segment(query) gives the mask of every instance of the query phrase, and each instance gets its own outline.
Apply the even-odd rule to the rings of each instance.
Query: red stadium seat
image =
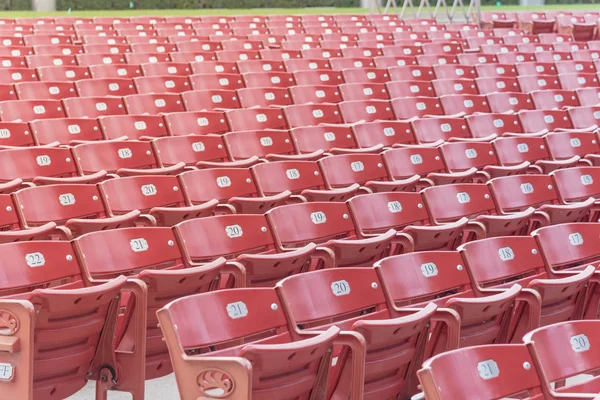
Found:
[[[569,90],[560,90],[556,89],[554,90],[540,90],[531,92],[531,97],[533,101],[535,108],[539,110],[564,109],[580,106],[579,105],[575,91]]]
[[[163,116],[170,135],[175,136],[188,135],[192,134],[196,135],[215,134],[221,134],[229,131],[223,112],[213,111],[193,111],[189,112],[178,112],[166,114]]]
[[[123,102],[129,114],[145,114],[154,115],[168,113],[180,112],[185,111],[181,97],[175,93],[161,93],[159,94],[140,94],[130,95],[123,97]]]
[[[227,90],[215,89],[213,90],[194,90],[181,93],[181,97],[187,111],[196,111],[222,109],[240,108],[239,97],[235,90]]]
[[[242,76],[238,74],[228,73],[202,73],[200,74],[190,75],[188,78],[194,90],[203,90],[216,89],[233,90],[245,87]]]
[[[250,88],[237,89],[237,95],[240,104],[243,108],[258,107],[283,106],[291,105],[292,103],[287,87],[254,87]]]
[[[133,79],[137,93],[141,94],[156,93],[180,93],[191,89],[190,84],[186,76],[145,76],[143,77],[137,77]]]
[[[73,83],[64,81],[66,82],[24,82],[15,84],[14,88],[20,100],[60,100],[67,97],[75,97],[77,94]]]
[[[142,71],[140,65],[120,64],[107,64],[105,65],[93,65],[89,66],[90,74],[94,79],[103,78],[133,78],[142,75]]]
[[[188,206],[177,177],[164,175],[157,176],[138,176],[107,180],[99,185],[99,189],[110,216],[124,215],[134,210],[139,210],[145,215],[150,225],[167,226],[172,226],[184,220],[208,216],[212,214],[218,202],[213,200],[201,205]]]
[[[29,122],[35,140],[38,145],[48,145],[57,142],[61,144],[74,144],[80,141],[87,141],[102,140],[106,137],[104,137],[96,119],[84,118],[57,118],[53,119],[40,119]]]
[[[63,99],[63,101],[65,112],[68,117],[85,118],[95,118],[104,115],[116,115],[127,114],[122,99],[119,97],[105,96],[107,97],[97,96],[93,97],[79,97]]]
[[[12,101],[0,102],[0,117],[2,121],[7,121],[28,122],[36,119],[57,118],[61,118],[65,116],[62,104],[59,100],[16,100]]]
[[[143,139],[150,139],[165,136],[169,136],[164,121],[161,116],[135,115],[118,115],[116,116],[103,116],[98,118],[98,122],[106,139],[116,139],[126,137],[131,140]]]
[[[175,165],[167,167],[158,167],[154,152],[149,142],[145,141],[100,141],[77,145],[72,150],[78,169],[82,173],[92,173],[98,171],[107,171],[121,176],[165,174],[166,175],[176,174],[182,171],[185,165],[184,163],[179,163]]]
[[[75,86],[80,97],[105,96],[126,96],[132,94],[136,94],[136,88],[132,79],[126,78],[96,78],[90,79],[75,81]]]
[[[208,389],[208,385],[199,386],[195,383],[191,386],[189,377],[204,373],[206,365],[214,365],[228,372],[231,364],[222,362],[221,352],[235,356],[236,367],[249,368],[250,360],[260,363],[251,369],[255,375],[255,380],[240,374],[235,376],[235,382],[248,382],[236,385],[227,390],[228,395],[240,397],[261,396],[276,398],[284,395],[307,396],[311,393],[325,391],[326,373],[318,367],[330,362],[331,352],[339,337],[339,343],[355,343],[340,335],[339,328],[332,327],[327,331],[294,337],[289,331],[283,308],[273,288],[243,289],[233,291],[222,291],[185,298],[169,304],[158,312],[158,318],[170,352],[178,379],[178,389],[184,395],[196,396]],[[185,323],[191,319],[201,322],[230,318],[223,312],[228,304],[236,304],[243,308],[236,317],[226,333],[219,329],[199,331],[193,326]],[[220,342],[238,343],[248,343],[193,356],[186,355],[183,349],[190,347],[212,349]],[[250,324],[246,316],[259,313],[275,304],[268,318],[253,318]],[[361,384],[364,373],[363,366],[359,366],[352,377]],[[250,343],[254,336],[270,332],[259,344]],[[286,375],[286,383],[293,385],[282,390],[280,378],[281,373]],[[278,367],[275,372],[269,365],[281,363],[285,361],[286,368]],[[214,312],[204,313],[196,312],[207,305]],[[303,355],[292,361],[287,360],[292,354]],[[184,328],[174,329],[181,324]]]
[[[418,143],[432,143],[441,140],[447,140],[453,138],[467,138],[472,137],[463,118],[445,117],[436,117],[434,118],[422,118],[411,121],[411,127]]]
[[[229,156],[232,161],[242,160],[255,156],[271,161],[284,160],[315,160],[322,157],[324,151],[320,149],[304,154],[296,154],[296,150],[287,130],[251,130],[249,131],[237,131],[228,133],[223,136],[225,147]]]
[[[63,227],[59,233],[66,240],[94,231],[132,226],[140,215],[139,211],[135,210],[118,217],[109,217],[103,203],[100,199],[98,188],[94,185],[69,184],[52,185],[26,188],[14,193],[13,198],[23,226],[25,228],[42,226],[50,222],[54,222]],[[44,207],[39,207],[39,202],[43,202]]]
[[[196,205],[205,203],[215,199],[222,203],[219,207],[221,213],[258,214],[262,214],[268,210],[286,204],[291,194],[288,190],[271,196],[260,196],[251,176],[250,170],[245,168],[211,168],[200,170],[189,171],[180,175],[179,179],[186,196],[188,203]]]
[[[510,93],[489,93],[487,96],[491,111],[495,113],[503,113],[511,111],[513,112],[517,112],[521,110],[534,110],[535,108],[530,95],[525,93],[508,92]]]
[[[295,104],[316,103],[338,103],[342,101],[341,93],[338,86],[321,85],[317,86],[307,85],[302,86],[293,86],[288,89],[292,99]]]
[[[408,97],[404,98],[393,98],[390,102],[397,119],[409,119],[415,117],[419,117],[419,118],[430,115],[443,115],[443,112],[441,104],[438,98],[432,97]]]
[[[251,130],[272,129],[287,129],[287,124],[281,110],[277,108],[252,108],[248,109],[230,110],[225,113],[226,119],[231,131]]]

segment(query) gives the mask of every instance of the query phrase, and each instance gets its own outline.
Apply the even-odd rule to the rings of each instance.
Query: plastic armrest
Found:
[[[302,191],[301,194],[303,196],[309,201],[344,201],[354,196],[360,188],[360,184],[353,184],[349,186],[344,188],[328,189],[321,190],[313,189],[307,189]]]
[[[322,150],[318,150],[310,153],[298,154],[291,154],[287,155],[279,154],[267,154],[264,158],[268,161],[314,161],[318,160],[323,157],[325,152]]]
[[[383,144],[379,144],[374,146],[361,148],[352,149],[340,148],[333,148],[329,150],[329,153],[334,154],[351,154],[374,153],[380,153],[384,147],[384,145]]]
[[[383,192],[398,191],[413,192],[417,183],[420,181],[421,177],[418,175],[414,175],[408,178],[400,180],[386,181],[370,181],[365,184],[364,187],[374,192]]]
[[[470,138],[452,137],[448,139],[448,142],[488,142],[493,140],[497,138],[497,134],[493,134],[483,137]]]
[[[9,194],[19,189],[23,186],[23,181],[21,178],[17,178],[7,182],[0,183],[0,193],[5,194]]]
[[[507,137],[541,137],[548,133],[549,132],[547,129],[543,129],[543,130],[536,132],[521,133],[517,132],[507,132],[502,135],[502,136]]]
[[[57,232],[57,226],[55,222],[49,222],[44,225],[33,227],[27,229],[19,230],[0,231],[0,243],[8,243],[18,241],[43,240],[48,240],[52,235],[52,233]],[[69,237],[65,237],[65,240],[71,239]]]
[[[256,197],[233,197],[229,199],[227,203],[235,208],[237,213],[245,214],[252,213],[250,214],[263,213],[270,209],[280,205],[285,205],[292,193],[288,190],[275,195]]]
[[[419,148],[426,147],[424,148],[434,147],[438,147],[444,144],[444,140],[440,139],[434,142],[425,143],[413,144],[404,144],[398,143],[400,144],[395,144],[391,147],[396,148]]]
[[[456,182],[463,182],[468,180],[472,181],[475,177],[478,171],[475,167],[473,167],[465,171],[449,173],[438,172],[434,172],[430,173],[425,177],[436,185],[446,184]]]
[[[51,148],[58,147],[61,145],[59,141],[54,141],[49,143],[35,146],[37,148]],[[0,145],[0,150],[21,149],[26,148],[26,146],[20,146]]]
[[[464,232],[463,236],[463,240],[477,240],[485,238],[487,235],[487,229],[484,224],[478,221],[468,221],[466,225],[464,226],[463,231]]]
[[[100,182],[107,178],[108,175],[106,171],[102,170],[91,174],[87,174],[82,176],[72,177],[35,177],[32,181],[34,184],[39,185],[64,184],[92,184]]]
[[[586,128],[558,128],[554,131],[559,132],[564,132],[583,133],[592,132],[598,129],[598,125],[593,125]]]
[[[502,166],[490,165],[483,168],[483,171],[488,173],[489,176],[493,177],[504,176],[514,174],[524,173],[528,169],[531,164],[529,161],[525,161],[519,164],[508,166]]]
[[[414,241],[413,237],[409,234],[404,232],[398,232],[392,242],[395,246],[396,244],[396,249],[395,254],[401,254],[410,253],[414,251]]]
[[[116,171],[117,175],[122,176],[135,176],[158,175],[176,175],[182,172],[186,167],[185,163],[181,162],[174,165],[166,167],[152,168],[147,169],[127,168],[121,168]]]
[[[201,161],[197,162],[195,166],[200,169],[213,168],[248,168],[260,162],[259,158],[257,156],[253,156],[247,159],[232,161],[225,161],[221,162],[215,161]]]
[[[68,220],[65,224],[65,227],[69,228],[73,232],[74,236],[79,236],[86,233],[100,230],[111,229],[124,226],[133,226],[136,220],[140,217],[141,213],[136,209],[125,214],[111,217],[95,219],[81,219],[77,218]]]
[[[204,217],[212,215],[218,204],[218,200],[212,199],[203,204],[180,207],[155,207],[151,209],[149,213],[154,217],[161,226],[172,226],[184,220],[188,219]]]

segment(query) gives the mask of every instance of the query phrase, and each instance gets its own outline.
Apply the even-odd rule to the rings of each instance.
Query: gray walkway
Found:
[[[146,382],[146,387],[145,400],[179,400],[179,396],[176,385],[176,382],[173,374],[160,378],[152,380]],[[94,400],[95,396],[95,388],[93,383],[89,383],[86,387],[75,395],[68,398],[68,400]],[[108,400],[127,400],[132,399],[130,395],[125,393],[109,392]]]

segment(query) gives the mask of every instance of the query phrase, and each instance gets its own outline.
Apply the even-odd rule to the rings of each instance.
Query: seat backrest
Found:
[[[390,98],[393,99],[404,97],[434,97],[435,93],[431,81],[422,81],[412,80],[410,81],[395,81],[387,82],[385,85]]]
[[[24,122],[0,122],[0,145],[13,146],[32,146],[35,144],[33,136],[32,136],[29,124]]]
[[[577,107],[579,104],[575,92],[571,90],[560,90],[557,89],[553,90],[537,90],[530,93],[535,106],[539,110],[545,110],[558,109],[570,107]]]
[[[461,142],[456,142],[452,143],[446,143],[439,148],[446,166],[449,172],[456,172],[465,171],[471,168],[482,169],[487,166],[493,166],[499,164],[497,157],[491,143],[487,142],[473,142],[469,143]]]
[[[439,99],[434,97],[406,97],[402,98],[395,98],[390,102],[394,111],[394,113],[398,119],[407,119],[415,117],[423,117],[426,115],[443,115],[443,110]]]
[[[481,214],[495,214],[495,206],[490,192],[488,188],[485,184],[452,184],[430,187],[425,189],[421,192],[428,212],[433,222],[438,222],[453,221],[463,217],[475,216]]]
[[[558,202],[558,195],[550,176],[546,175],[515,175],[495,178],[489,181],[488,184],[499,211],[504,212],[518,211],[548,203],[552,204]]]
[[[500,163],[508,166],[520,164],[527,161],[532,163],[538,160],[548,160],[550,157],[543,138],[539,137],[520,137],[502,137],[492,141],[493,146]]]
[[[589,154],[594,154],[600,151],[596,135],[591,132],[552,132],[544,136],[544,139],[550,153],[555,159],[567,159],[576,155],[579,156],[584,157]]]
[[[590,197],[596,197],[600,195],[600,168],[596,167],[579,167],[575,168],[569,168],[553,171],[551,175],[561,202],[570,202],[588,199]]]
[[[196,111],[220,109],[240,108],[240,103],[238,97],[238,95],[235,90],[213,89],[209,90],[193,90],[181,93],[181,97],[187,111]]]
[[[532,368],[533,362],[527,348],[521,344],[494,344],[469,347],[440,354],[426,361],[418,374],[419,380],[427,398],[443,399],[468,398],[473,393],[488,399],[510,398],[514,395],[525,396],[520,398],[527,400],[540,400],[544,398],[541,392],[539,379],[536,370]],[[452,373],[459,364],[464,372],[457,377]]]
[[[226,119],[231,131],[255,130],[272,129],[287,129],[287,125],[282,112],[280,108],[272,108],[264,107],[262,108],[258,108],[231,110],[225,112]]]
[[[423,201],[421,195],[417,193],[401,192],[383,192],[356,196],[347,201],[349,211],[358,232],[363,236],[374,233],[378,234],[383,233],[390,229],[400,229],[409,225],[428,224],[429,218],[426,210],[423,206]]]
[[[517,112],[521,110],[535,110],[531,96],[527,93],[509,92],[511,93],[489,93],[487,96],[491,111],[495,113],[504,113],[508,111]]]
[[[153,115],[165,113],[180,112],[185,111],[180,95],[176,93],[163,93],[159,94],[136,94],[123,97],[123,102],[129,114],[148,114]]]
[[[521,126],[524,128],[525,132],[539,132],[545,129],[549,131],[553,131],[556,129],[563,128],[568,129],[572,128],[567,112],[563,110],[528,110],[519,112],[519,118],[521,122]]]
[[[65,117],[65,114],[62,103],[58,100],[15,100],[13,101],[5,101],[0,103],[0,119],[3,121],[11,121],[28,122],[36,119],[59,118]]]
[[[85,173],[96,172],[102,170],[110,172],[116,172],[120,169],[125,168],[155,168],[157,164],[150,142],[144,141],[134,141],[101,141],[77,145],[72,150],[79,170]]]
[[[531,92],[535,90],[562,89],[557,76],[555,75],[548,75],[538,74],[536,75],[524,75],[517,78],[520,87],[523,92]]]
[[[304,85],[302,86],[292,86],[288,88],[292,99],[295,104],[318,103],[337,103],[343,101],[340,92],[337,86],[331,85]]]
[[[374,83],[367,82],[363,83],[348,83],[339,85],[339,90],[344,101],[363,100],[388,100],[389,96],[384,83]]]
[[[355,101],[344,101],[338,104],[344,123],[354,123],[362,121],[372,122],[378,120],[392,120],[396,119],[393,112],[389,101],[385,100],[359,100]]]
[[[99,96],[101,97],[78,97],[62,99],[67,117],[88,118],[96,118],[103,115],[121,115],[127,113],[121,97],[104,96],[106,97]]]
[[[596,87],[590,87],[586,88],[575,89],[579,102],[581,106],[593,106],[597,105],[600,98],[600,88]]]
[[[202,263],[211,261],[219,257],[231,259],[243,254],[268,253],[274,249],[274,240],[270,229],[264,216],[258,214],[254,215],[244,214],[232,214],[211,217],[191,219],[177,224],[173,229],[182,249],[186,262]]]
[[[598,247],[600,240],[597,233],[600,227],[600,223],[594,222],[578,222],[574,223],[567,223],[554,225],[541,228],[532,233],[542,253],[544,259],[549,268],[554,271],[578,266],[597,265],[600,254]]]
[[[381,281],[386,295],[397,306],[406,306],[434,301],[442,307],[448,299],[455,296],[464,297],[473,297],[471,284],[467,270],[462,266],[463,261],[458,251],[433,251],[409,252],[401,255],[388,257],[376,262],[374,266]]]
[[[59,147],[32,147],[27,148],[6,150],[2,151],[2,163],[0,163],[0,181],[8,181],[19,178],[27,181],[31,181],[36,177],[73,176],[77,176],[77,170],[70,149]]]
[[[16,207],[24,226],[29,227],[39,226],[52,221],[63,224],[70,219],[77,218],[101,218],[107,215],[102,200],[99,196],[98,188],[94,185],[74,184],[59,184],[57,185],[39,186],[22,189],[14,193],[13,197]]]
[[[249,170],[245,168],[209,168],[211,169],[195,170],[186,172],[180,175],[179,178],[186,197],[193,204],[200,204],[213,199],[221,201],[226,201],[233,197],[253,197],[257,196],[257,190],[252,178]]]
[[[446,115],[452,115],[462,113],[468,114],[483,113],[489,113],[490,110],[486,96],[474,94],[457,94],[453,95],[445,95],[440,97],[440,101]]]
[[[165,123],[161,116],[137,115],[121,115],[117,116],[107,116],[99,117],[98,121],[106,138],[109,139],[116,139],[124,135],[131,140],[135,140],[146,137],[160,137],[168,135]]]
[[[434,118],[423,118],[411,121],[411,126],[416,139],[418,143],[431,143],[440,140],[447,140],[453,137],[460,138],[470,138],[470,133],[463,118],[443,117],[436,117]]]
[[[76,92],[73,83],[69,82],[24,82],[13,85],[20,100],[41,100],[45,99],[50,100],[59,100],[63,98],[76,96]]]
[[[474,70],[476,70],[476,76],[470,77],[471,80],[478,77],[483,78],[510,77],[515,77],[519,75],[519,74],[515,65],[511,64],[487,63],[479,64],[474,67]]]
[[[448,64],[440,64],[438,65],[434,65],[434,72],[437,79],[474,79],[478,77],[478,71],[476,71],[476,67],[462,65]]]
[[[294,204],[278,207],[270,210],[265,214],[274,237],[277,248],[281,250],[299,247],[311,242],[317,243],[324,243],[331,239],[341,239],[353,237],[355,228],[349,215],[348,209],[345,203],[333,202],[313,202],[309,203]]]
[[[324,184],[322,174],[317,163],[313,161],[281,161],[277,162],[260,163],[250,168],[260,195],[273,195],[288,190],[295,194],[297,194],[306,189],[324,189]]]
[[[154,139],[151,144],[157,157],[159,166],[171,166],[183,161],[187,165],[192,166],[201,161],[224,161],[228,160],[227,154],[221,136],[213,135],[209,135],[197,136],[190,135],[186,136],[170,137],[170,136]]]
[[[83,66],[47,66],[36,68],[40,81],[74,81],[82,79],[90,79],[90,74],[88,68]]]
[[[307,126],[295,128],[290,130],[290,135],[293,141],[295,147],[299,153],[309,153],[320,150],[328,151],[332,149],[353,149],[358,147],[353,135],[351,128],[343,126]]]
[[[264,157],[270,154],[295,154],[295,150],[287,130],[266,130],[248,130],[231,132],[223,135],[223,140],[228,154],[231,160],[242,159],[248,158],[253,156]]]
[[[190,84],[186,76],[145,76],[141,77],[137,77],[133,79],[137,93],[141,94],[154,93],[180,93],[191,89]]]
[[[394,179],[404,179],[416,174],[424,176],[431,172],[446,172],[446,167],[442,159],[439,148],[435,147],[427,147],[412,146],[388,150],[382,153],[382,159],[390,177]]]
[[[332,188],[349,186],[354,183],[364,184],[370,181],[387,181],[388,177],[387,172],[384,167],[383,162],[379,154],[342,154],[323,158],[318,161],[325,183]]]
[[[530,236],[505,236],[478,240],[461,245],[459,249],[472,280],[474,288],[492,287],[498,285],[504,285],[511,281],[516,281],[533,275],[545,277],[546,272],[543,258],[534,238]]]
[[[191,68],[189,63],[162,62],[164,63],[150,63],[142,64],[141,66],[144,76],[167,76],[171,75],[176,76],[186,76],[192,74]]]
[[[479,94],[477,87],[474,80],[468,79],[434,79],[432,82],[436,95],[439,96],[459,94]]]
[[[466,122],[473,137],[482,137],[494,134],[501,136],[506,133],[515,133],[522,132],[522,130],[518,116],[514,114],[494,113],[487,113],[483,114],[470,115],[465,117]]]
[[[186,112],[177,112],[165,114],[163,117],[170,135],[175,136],[195,135],[218,134],[224,133],[230,130],[225,118],[224,113],[220,111],[188,111]]]
[[[574,128],[579,129],[584,129],[592,127],[600,123],[600,106],[582,106],[578,107],[572,107],[567,110],[569,117]]]
[[[75,56],[80,60],[80,63],[89,64],[90,75],[94,78],[132,78],[138,76],[142,76],[142,71],[140,65],[132,64],[127,64],[123,61],[118,64],[120,56],[114,55],[109,55],[84,54]],[[87,63],[81,60],[85,57],[95,57],[100,56],[100,62],[89,60]],[[108,64],[102,63],[102,58],[110,59],[112,63]]]
[[[389,68],[390,76],[390,80],[395,81],[417,80],[421,80],[430,81],[434,79],[435,75],[432,66],[416,66],[406,65],[408,66],[394,67]]]
[[[49,144],[53,142],[58,142],[62,144],[68,144],[72,141],[77,140],[87,140],[92,141],[104,139],[103,135],[97,120],[86,118],[55,118],[53,119],[41,119],[30,122],[30,126],[36,141],[39,145]]]
[[[304,126],[312,126],[322,124],[337,124],[343,122],[338,105],[334,104],[297,104],[293,105],[287,106],[282,109],[288,128],[294,128]]]
[[[153,176],[125,177],[117,179],[110,179],[99,184],[98,187],[104,202],[111,213],[116,215],[126,213],[135,210],[139,210],[143,212],[149,212],[153,207],[182,206],[186,204],[183,192],[179,186],[179,182],[176,176],[160,175]]]
[[[281,106],[291,105],[292,103],[287,87],[253,87],[251,88],[243,88],[236,91],[239,99],[239,103],[243,108],[258,107]]]
[[[599,326],[599,321],[569,321],[540,328],[526,334],[523,339],[535,361],[534,365],[540,369],[547,381],[543,383],[545,387],[545,393],[552,391],[550,384],[576,375],[588,373],[595,370],[600,366],[598,360],[600,359],[597,330]],[[567,392],[571,392],[568,384],[560,390]],[[577,382],[573,386],[578,386]],[[559,357],[560,363],[556,358]]]

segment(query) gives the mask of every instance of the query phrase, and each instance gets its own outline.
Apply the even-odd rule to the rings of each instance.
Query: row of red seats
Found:
[[[147,378],[162,376],[170,371],[166,351],[150,313],[146,324],[146,309],[155,310],[172,298],[217,288],[219,284],[243,286],[246,282],[245,272],[256,278],[254,285],[263,286],[277,278],[273,275],[322,266],[343,266],[346,258],[354,264],[374,262],[389,251],[395,237],[395,230],[368,239],[350,240],[355,230],[346,205],[333,202],[321,203],[317,202],[278,207],[268,212],[267,216],[235,215],[200,218],[184,222],[173,228],[129,228],[90,233],[72,242],[46,242],[36,241],[2,245],[3,254],[12,254],[6,270],[7,277],[3,291],[15,298],[41,302],[38,321],[31,329],[50,329],[58,335],[47,338],[47,348],[73,346],[85,338],[111,342],[114,338],[98,334],[114,316],[114,308],[120,300],[119,292],[133,291],[136,301],[123,303],[130,318],[124,321],[116,343],[135,343],[134,351],[121,351],[121,346],[116,347],[116,359],[132,368],[127,374],[113,373],[120,370],[113,361],[112,368],[94,368],[91,376],[111,378],[100,380],[100,388],[130,391],[140,395],[145,368]],[[578,250],[596,252],[597,223],[585,223],[543,228],[538,231],[539,244],[530,236],[505,237],[475,241],[464,245],[458,253],[410,253],[404,257],[435,257],[431,270],[422,269],[417,262],[400,262],[395,265],[413,265],[425,275],[440,276],[438,281],[449,289],[435,289],[432,293],[447,293],[452,286],[466,289],[451,296],[438,297],[437,302],[455,310],[444,318],[433,319],[448,324],[450,346],[507,341],[519,332],[557,321],[581,316],[586,287],[595,269],[576,267],[557,276],[551,275],[557,240],[574,246],[587,245]],[[367,268],[335,269],[293,276],[282,282],[306,282],[298,290],[305,293],[314,291],[313,300],[318,301],[332,282],[322,277],[331,276],[335,282],[345,281],[348,286],[331,295],[338,297],[352,293],[365,301],[365,291],[356,286],[366,284],[383,294],[384,280],[374,286],[375,270]],[[73,370],[73,357],[68,371],[53,362],[52,370],[34,362],[34,370],[23,369],[33,380],[34,393],[49,391],[65,396],[79,389],[86,382],[81,377],[97,359],[94,353],[77,353],[77,362],[83,367]],[[208,263],[204,260],[217,258],[227,242],[263,250],[270,243],[266,254],[243,255],[228,263],[222,257]],[[402,286],[394,278],[387,288],[403,293],[404,298],[391,298],[392,303],[428,301],[426,297],[411,295],[414,285]],[[9,303],[6,317],[29,321],[27,303]],[[306,326],[324,319],[335,318],[326,307],[311,307],[323,313],[312,318],[299,318],[298,323]],[[428,348],[428,354],[447,348],[435,334]],[[69,309],[69,318],[52,318],[61,303]],[[92,317],[105,322],[81,329],[75,335],[72,328],[85,326]],[[16,385],[8,388],[10,394],[20,395],[28,389]],[[487,288],[495,282],[504,282],[488,297]],[[500,255],[493,268],[489,270],[490,253]],[[56,289],[67,290],[62,294],[75,296],[74,302],[56,294]],[[507,283],[509,277],[525,275],[532,271],[532,276]],[[181,330],[210,325],[200,324],[182,324]],[[469,330],[459,329],[459,316],[468,323]],[[353,380],[355,389],[363,385],[360,373]],[[597,305],[589,304],[584,312],[597,313]],[[550,241],[545,244],[541,233],[550,230]],[[21,267],[30,271],[26,282],[22,279]],[[459,284],[446,275],[458,271]],[[335,314],[342,316],[360,310],[355,308]],[[24,348],[32,343],[19,333]],[[563,300],[561,312],[557,314],[556,301]],[[426,315],[431,316],[436,307],[428,305]],[[218,348],[230,340],[216,340]],[[538,291],[522,290],[519,283]],[[401,272],[401,281],[406,282],[407,273]],[[271,266],[274,261],[279,269],[275,273]],[[52,282],[62,282],[57,286],[45,287]],[[110,357],[113,351],[108,349],[104,356]],[[520,316],[524,306],[528,316]],[[565,236],[566,226],[573,232]],[[61,376],[61,382],[56,381],[52,376]],[[252,299],[261,291],[253,290]],[[372,194],[355,198],[371,198]],[[234,291],[218,291],[223,295]],[[378,304],[386,304],[383,296]],[[126,272],[130,278],[119,277]],[[290,298],[282,304],[291,305]],[[255,364],[257,374],[262,368]],[[428,316],[421,326],[427,326]],[[65,374],[74,378],[66,381]],[[243,324],[255,328],[257,324]]]
[[[538,316],[535,303],[541,303],[541,326],[565,320],[571,312],[580,313],[584,295],[581,290],[593,274],[594,268],[580,266],[578,256],[598,257],[597,250],[588,252],[578,249],[573,270],[556,272],[546,263],[558,255],[558,249],[545,247],[551,243],[543,241],[551,237],[555,239],[551,244],[574,247],[585,243],[584,235],[596,241],[597,224],[567,224],[538,230],[534,238],[525,236],[485,239],[466,244],[457,252],[422,252],[390,257],[375,263],[375,268],[329,269],[294,275],[279,282],[274,289],[239,289],[196,295],[175,301],[157,313],[169,347],[181,395],[185,398],[201,394],[206,387],[189,384],[189,377],[203,370],[216,368],[231,382],[245,382],[242,366],[245,358],[255,359],[257,351],[264,356],[281,354],[288,358],[293,353],[307,364],[304,348],[312,349],[305,333],[312,332],[313,346],[332,334],[332,326],[339,329],[338,335],[355,331],[365,337],[366,366],[363,393],[356,398],[378,398],[389,396],[415,394],[413,377],[423,357],[444,351],[456,333],[447,310],[455,310],[461,319],[458,346],[464,347],[480,344],[518,342],[525,330],[533,327]],[[262,379],[231,390],[260,396],[267,388],[262,385],[277,379],[269,364],[251,367]],[[334,393],[358,390],[348,374],[335,369],[327,389]],[[277,330],[276,326],[291,327],[281,336],[270,335],[254,345],[252,336],[263,332]],[[334,348],[332,353],[347,363],[351,355]],[[218,360],[221,355],[241,357],[227,365]],[[287,207],[280,207],[268,213],[269,220],[275,219]],[[210,320],[227,321],[228,329],[223,329],[224,322],[212,330]],[[284,323],[276,322],[275,314],[281,307]],[[198,309],[205,309],[209,303],[212,311],[199,317]],[[286,351],[280,347],[282,339],[294,346]],[[200,318],[201,324],[184,324],[193,318]],[[522,276],[529,273],[528,278],[511,280],[510,276]],[[294,222],[302,221],[307,215],[300,215]],[[595,316],[598,308],[596,304],[591,307]],[[351,347],[354,361],[357,348]],[[382,346],[386,349],[385,356],[380,354]],[[430,300],[443,309],[432,307]],[[264,319],[264,312],[274,316]],[[320,384],[317,376],[312,385]],[[551,311],[563,299],[562,305]],[[396,362],[388,364],[391,357]]]
[[[597,321],[570,321],[536,329],[523,337],[524,344],[491,345],[477,346],[444,353],[426,361],[417,373],[426,398],[467,398],[474,393],[490,398],[508,398],[518,395],[525,395],[527,399],[536,400],[555,398],[591,398],[600,390],[597,386],[597,376],[589,376],[588,372],[599,368],[597,362],[598,357],[594,345],[598,342],[597,331],[600,325]],[[566,378],[580,378],[566,385],[562,384]],[[458,369],[466,373],[455,374]],[[560,361],[555,360],[559,353]]]

